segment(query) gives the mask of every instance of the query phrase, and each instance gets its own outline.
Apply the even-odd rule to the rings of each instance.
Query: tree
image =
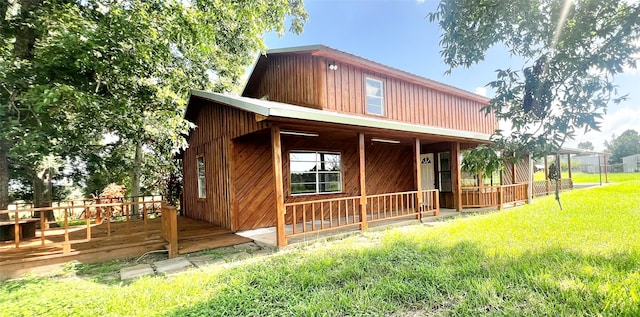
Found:
[[[206,89],[226,91],[237,85],[245,66],[249,64],[256,52],[265,49],[261,34],[270,31],[284,32],[286,17],[291,23],[290,31],[300,32],[307,15],[300,0],[269,0],[253,5],[232,1],[133,0],[129,1],[17,0],[0,2],[0,118],[3,123],[0,127],[0,210],[6,205],[5,185],[8,181],[5,171],[10,163],[50,181],[54,169],[43,162],[78,161],[76,174],[87,177],[95,171],[85,169],[104,165],[98,162],[86,164],[89,159],[100,160],[105,156],[91,156],[96,152],[104,154],[102,136],[108,133],[116,136],[132,155],[135,167],[127,170],[143,171],[144,154],[164,159],[149,160],[149,164],[168,164],[176,151],[185,144],[182,135],[191,127],[182,118],[186,97],[191,89]],[[136,179],[143,180],[142,172],[135,172]]]
[[[581,149],[589,151],[594,151],[594,145],[589,141],[583,141],[585,142],[580,142],[578,145],[578,149]]]
[[[515,144],[537,157],[558,151],[567,139],[574,138],[576,131],[598,130],[601,117],[610,102],[619,102],[626,97],[618,95],[612,79],[626,67],[636,68],[635,56],[640,50],[635,42],[640,35],[640,4],[619,0],[604,1],[596,0],[580,0],[572,1],[550,0],[452,0],[441,1],[436,10],[428,16],[431,21],[437,21],[443,31],[440,43],[442,47],[441,54],[450,71],[457,67],[469,67],[484,60],[487,50],[496,45],[504,47],[510,54],[520,57],[523,61],[521,69],[506,68],[496,70],[496,79],[487,85],[495,90],[495,95],[482,111],[495,113],[498,119],[512,121],[512,131],[496,131],[494,138],[498,144]]]
[[[625,131],[618,137],[612,136],[611,141],[605,141],[605,147],[607,148],[607,152],[611,153],[609,160],[610,164],[622,163],[622,158],[627,156],[636,154],[640,154],[640,136],[638,132],[634,130],[630,129]]]
[[[499,156],[490,146],[485,145],[481,145],[473,149],[467,150],[463,153],[463,158],[461,162],[461,168],[463,171],[478,175],[478,186],[481,186],[481,181],[484,175],[491,175],[503,167],[502,160]]]

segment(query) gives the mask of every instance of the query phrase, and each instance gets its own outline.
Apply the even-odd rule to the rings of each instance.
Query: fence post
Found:
[[[175,258],[178,254],[178,244],[177,221],[177,215],[175,207],[163,204],[162,209],[162,235],[164,239],[168,242],[168,248],[169,258]]]
[[[19,214],[17,210],[15,213],[14,223],[15,221],[14,227],[15,248],[19,248],[20,240],[20,233],[19,218]]]
[[[438,216],[440,211],[439,193],[439,190],[435,190],[433,193],[434,195],[435,207],[436,209],[434,213],[434,216]]]
[[[498,197],[498,210],[501,210],[502,208],[503,202],[503,193],[504,195],[503,189],[503,185],[499,186]]]

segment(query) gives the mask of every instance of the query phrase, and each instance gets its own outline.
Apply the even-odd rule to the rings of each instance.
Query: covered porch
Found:
[[[414,133],[327,124],[302,124],[291,120],[273,124],[269,130],[234,140],[234,149],[242,148],[245,140],[256,140],[259,135],[269,143],[272,187],[274,191],[273,200],[275,207],[275,230],[277,246],[283,246],[304,236],[332,231],[338,232],[348,229],[364,230],[379,223],[416,219],[439,216],[441,208],[459,212],[466,208],[488,207],[527,201],[527,183],[491,188],[473,188],[477,194],[472,194],[469,188],[461,186],[460,153],[463,149],[474,147],[487,141],[472,138]],[[328,181],[306,182],[305,177],[315,173],[320,180],[323,173],[336,176]],[[237,210],[238,230],[253,229],[242,225],[245,219],[242,213],[248,209],[242,207]],[[236,197],[244,202],[245,193],[236,193]],[[244,183],[241,178],[233,179],[237,186]],[[332,164],[325,157],[338,160],[339,164]]]

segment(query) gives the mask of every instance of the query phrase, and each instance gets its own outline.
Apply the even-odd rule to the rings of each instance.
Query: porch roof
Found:
[[[273,117],[304,120],[363,127],[384,129],[407,132],[452,137],[486,142],[490,140],[490,135],[480,133],[404,123],[400,122],[328,111],[315,109],[283,103],[246,97],[228,95],[205,91],[197,90],[192,90],[190,98],[194,96],[200,98],[228,105],[245,111],[252,112],[267,117]],[[186,117],[195,109],[187,109]]]

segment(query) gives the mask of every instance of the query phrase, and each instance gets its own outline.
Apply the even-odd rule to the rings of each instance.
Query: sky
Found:
[[[495,70],[511,67],[518,69],[522,66],[519,58],[509,56],[507,52],[498,48],[493,48],[488,51],[485,61],[468,69],[460,68],[454,69],[450,75],[444,75],[447,68],[439,54],[439,37],[441,32],[436,23],[430,23],[426,16],[436,8],[438,1],[432,0],[305,0],[305,7],[310,17],[301,35],[286,33],[281,37],[273,33],[265,34],[265,43],[269,49],[308,45],[321,44],[415,74],[473,92],[491,97],[491,91],[487,91],[484,85],[495,79]],[[634,129],[640,132],[640,70],[628,70],[624,73],[617,76],[614,83],[619,86],[620,94],[628,94],[628,100],[618,105],[610,104],[601,126],[601,132],[592,131],[586,134],[579,133],[575,140],[567,142],[565,146],[575,148],[580,141],[591,141],[597,150],[604,150],[604,141],[611,139],[612,134],[619,135],[627,129]]]

